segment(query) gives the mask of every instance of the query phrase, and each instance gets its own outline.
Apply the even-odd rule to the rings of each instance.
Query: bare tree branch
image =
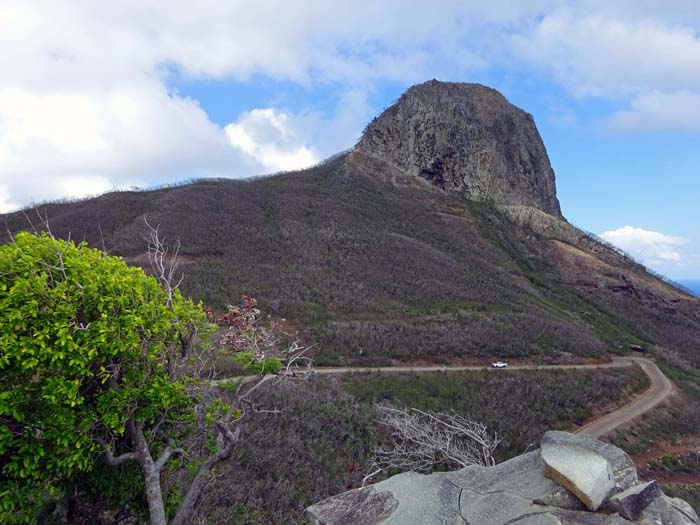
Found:
[[[381,472],[390,469],[409,471],[429,472],[439,465],[462,467],[476,464],[492,467],[495,463],[494,453],[500,441],[497,435],[490,433],[485,425],[454,414],[439,413],[435,414],[413,408],[409,409],[399,409],[387,406],[376,405],[379,416],[378,422],[390,431],[392,439],[391,446],[380,446],[375,449],[375,456],[370,465],[372,472],[363,479],[363,484]]]
[[[229,457],[235,446],[240,439],[241,427],[237,426],[235,430],[232,430],[230,425],[218,420],[216,424],[220,433],[217,442],[217,452],[211,456],[203,463],[184,497],[172,522],[172,525],[183,525],[189,517],[194,514],[194,510],[203,490],[209,483],[213,477],[212,471],[216,465]]]
[[[238,401],[239,403],[247,398],[249,398],[252,393],[263,384],[268,381],[279,376],[273,374],[269,374],[262,376],[253,376],[257,380],[254,385],[243,393],[241,388],[237,389],[239,390]],[[252,382],[242,381],[239,387]]]
[[[106,255],[107,251],[103,233],[100,223],[99,224],[99,221],[97,225],[100,236],[102,250]]]
[[[279,381],[290,379],[306,379],[313,372],[311,359],[303,355],[310,348],[303,348],[295,341],[285,350],[272,350],[270,345],[262,355],[269,357],[273,355],[283,357],[287,360],[286,366],[277,373],[242,377],[236,386],[234,401],[226,412],[214,422],[218,430],[217,451],[202,464],[195,478],[185,494],[172,523],[176,525],[182,525],[194,515],[196,505],[203,491],[213,478],[213,470],[215,466],[229,457],[240,439],[241,433],[241,420],[249,414],[276,414],[281,412],[277,409],[260,409],[255,407],[251,399],[253,393],[265,384],[274,380]],[[204,427],[204,422],[201,414],[197,413],[197,418],[202,420],[199,426]]]
[[[176,289],[178,289],[184,278],[184,273],[176,281],[176,275],[179,265],[179,253],[181,246],[178,238],[177,243],[169,255],[170,250],[165,243],[165,239],[160,237],[159,230],[160,225],[152,226],[145,217],[144,221],[148,229],[148,235],[146,239],[148,243],[148,250],[147,252],[152,271],[166,293],[168,298],[168,306],[172,306],[172,299]]]
[[[285,365],[284,375],[288,377],[306,379],[313,374],[313,359],[304,355],[307,352],[313,348],[313,345],[304,348],[299,345],[298,341],[294,341],[290,347],[287,350],[286,367]]]

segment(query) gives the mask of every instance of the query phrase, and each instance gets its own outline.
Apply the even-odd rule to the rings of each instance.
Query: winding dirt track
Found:
[[[652,360],[641,358],[625,358],[630,361],[638,364],[650,379],[651,385],[647,390],[622,407],[590,422],[575,432],[579,434],[586,434],[598,438],[608,434],[617,428],[631,421],[649,411],[669,397],[674,391],[674,385],[663,373]]]
[[[650,410],[669,397],[674,391],[673,383],[666,377],[653,361],[645,358],[632,357],[614,358],[611,363],[576,365],[518,365],[510,366],[506,369],[495,369],[485,366],[405,366],[383,367],[327,367],[314,369],[317,374],[378,373],[424,372],[446,371],[491,370],[495,373],[503,373],[509,370],[567,370],[627,367],[635,364],[639,365],[649,378],[651,383],[648,389],[621,407],[588,423],[574,432],[578,434],[586,434],[595,438],[599,438],[628,423]]]

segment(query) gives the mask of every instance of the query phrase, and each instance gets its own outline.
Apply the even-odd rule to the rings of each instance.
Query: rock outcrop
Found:
[[[610,498],[610,507],[627,519],[633,520],[637,519],[652,502],[661,496],[661,491],[655,480],[639,484],[631,487],[624,491]]]
[[[556,195],[555,178],[545,147],[530,114],[511,104],[497,91],[478,84],[450,83],[433,80],[413,87],[406,91],[397,102],[372,121],[353,151],[383,161],[400,172],[425,179],[449,193],[459,193],[472,200],[488,201],[498,205],[534,207],[558,218],[562,218],[559,202]]]
[[[594,449],[593,444],[564,432],[550,432],[542,439],[540,452],[544,465],[545,476],[553,480],[576,496],[589,510],[596,511],[600,506],[611,494],[615,488],[615,477],[610,462],[605,456]]]
[[[394,476],[377,484],[348,492],[325,500],[307,509],[307,516],[314,525],[386,524],[393,525],[470,524],[489,525],[513,524],[524,525],[621,525],[635,523],[654,525],[699,525],[700,519],[685,501],[666,497],[655,484],[640,484],[633,463],[623,451],[611,445],[588,438],[560,432],[550,432],[543,437],[542,448],[492,467],[471,466],[458,471],[425,475],[410,472]],[[574,492],[567,489],[578,483],[576,475],[568,476],[567,488],[545,475],[546,464],[543,455],[565,459],[569,469],[585,471],[591,455],[604,463],[609,476],[606,492],[595,512],[586,508],[588,496],[579,496],[591,487],[573,486]]]

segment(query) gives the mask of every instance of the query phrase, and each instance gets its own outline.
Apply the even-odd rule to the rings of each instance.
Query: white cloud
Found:
[[[81,177],[67,177],[61,181],[62,191],[64,194],[73,196],[78,198],[82,197],[98,195],[110,190],[112,186],[108,178],[97,176],[95,177],[83,176]]]
[[[294,128],[289,115],[271,108],[253,110],[241,116],[237,121],[226,126],[225,131],[232,145],[269,172],[300,169],[313,165],[320,160],[304,143],[304,138],[299,136]]]
[[[603,232],[600,237],[627,252],[647,265],[653,267],[661,267],[666,268],[680,265],[687,262],[681,248],[687,243],[683,237],[672,236],[657,232],[634,227],[628,225],[618,229]]]
[[[662,117],[653,106],[653,96],[700,95],[700,6],[690,0],[604,2],[600,0],[565,1],[549,0],[508,1],[444,0],[438,6],[418,0],[346,0],[293,3],[271,0],[240,2],[144,2],[140,0],[55,2],[46,0],[4,0],[0,5],[0,113],[0,186],[4,187],[3,206],[60,196],[69,177],[96,178],[99,187],[120,187],[135,181],[144,184],[195,176],[240,176],[271,169],[290,169],[350,145],[373,112],[366,99],[376,82],[413,83],[435,77],[467,80],[472,72],[495,67],[521,69],[523,65],[548,71],[575,95],[612,98],[623,104],[632,100],[628,113],[614,117],[620,127],[635,125],[636,114],[643,114],[647,124]],[[333,115],[296,109],[296,114],[269,103],[266,109],[288,117],[287,136],[268,119],[245,113],[227,129],[214,123],[196,102],[166,88],[173,72],[189,78],[242,80],[263,78],[326,86],[342,94]],[[686,121],[667,118],[663,126],[688,126]],[[231,147],[231,130],[238,145]]]
[[[359,139],[362,130],[376,113],[367,100],[367,92],[362,89],[352,89],[339,94],[337,105],[332,115],[310,110],[294,113],[273,108],[258,108],[240,115],[236,122],[231,123],[224,128],[228,138],[232,145],[243,154],[255,169],[266,173],[287,170],[300,169],[315,164],[328,155],[337,153],[353,145]]]
[[[40,200],[86,193],[69,180],[96,180],[91,189],[156,183],[196,176],[237,176],[303,166],[333,151],[326,148],[349,144],[364,124],[367,109],[349,115],[343,103],[355,96],[354,107],[362,106],[372,82],[378,79],[406,82],[422,80],[438,61],[443,65],[458,59],[460,71],[484,66],[482,58],[459,43],[459,26],[464,22],[420,2],[368,2],[363,6],[350,1],[290,3],[271,1],[230,3],[192,2],[147,3],[136,0],[118,2],[6,1],[0,7],[0,60],[0,180],[3,208]],[[274,108],[271,115],[246,113],[226,130],[213,123],[197,102],[165,88],[172,70],[191,78],[246,78],[262,76],[302,83],[319,82],[334,83],[344,91],[335,117],[308,112],[294,116],[293,123],[278,120],[290,113]],[[491,7],[477,10],[488,18],[519,16],[519,9],[503,15]],[[460,11],[460,2],[449,0],[444,5],[446,13]],[[305,144],[309,136],[319,145],[313,148]],[[313,126],[330,125],[326,134]],[[404,10],[411,16],[395,17],[394,13]],[[232,147],[231,134],[239,143]]]
[[[102,91],[76,91],[66,94],[46,94],[14,88],[0,89],[0,182],[6,187],[12,201],[24,203],[63,196],[81,196],[135,183],[150,184],[162,181],[166,176],[172,179],[221,172],[235,174],[236,169],[243,170],[244,162],[229,145],[223,130],[209,121],[208,117],[193,100],[169,95],[161,84],[149,82],[143,84]]]
[[[700,4],[683,0],[664,2],[599,2],[589,0],[575,4],[562,3],[526,28],[515,30],[510,41],[513,55],[531,66],[547,71],[576,98],[600,97],[626,107],[602,122],[616,130],[663,129],[696,131],[700,129],[698,122],[700,91]]]
[[[700,94],[688,91],[680,91],[669,93],[654,91],[636,96],[632,99],[629,109],[616,112],[608,119],[607,124],[610,128],[627,131],[662,129],[696,131],[700,130]]]
[[[700,38],[695,27],[669,25],[658,19],[649,20],[621,19],[608,15],[589,15],[584,11],[561,10],[546,16],[529,30],[514,36],[513,45],[514,53],[533,64],[549,69],[559,81],[577,96],[599,96],[608,97],[633,95],[650,90],[700,89]]]
[[[381,2],[341,0],[330,2],[313,0],[302,3],[270,1],[224,3],[204,1],[195,5],[185,0],[161,3],[126,0],[116,3],[94,1],[66,3],[7,0],[0,9],[0,20],[3,24],[2,42],[15,45],[13,53],[4,53],[0,65],[14,65],[12,76],[25,87],[57,89],[74,84],[67,74],[84,72],[87,65],[94,71],[80,82],[89,86],[130,83],[129,73],[140,72],[152,77],[156,66],[174,65],[189,76],[219,78],[229,75],[239,78],[261,75],[301,82],[317,80],[350,82],[358,86],[372,79],[419,80],[437,63],[458,64],[461,71],[485,64],[484,59],[463,41],[468,29],[488,23],[507,23],[526,15],[539,5],[553,2],[528,2],[525,7],[510,7],[505,0],[495,1],[486,6],[476,1],[443,0],[439,9],[418,0],[389,0]]]
[[[0,213],[3,213],[11,211],[17,208],[20,204],[10,201],[10,192],[7,186],[0,185]]]

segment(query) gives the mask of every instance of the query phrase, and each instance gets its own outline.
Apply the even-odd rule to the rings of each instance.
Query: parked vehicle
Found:
[[[499,361],[491,364],[491,367],[494,368],[507,368],[507,366],[508,366],[506,362]]]

